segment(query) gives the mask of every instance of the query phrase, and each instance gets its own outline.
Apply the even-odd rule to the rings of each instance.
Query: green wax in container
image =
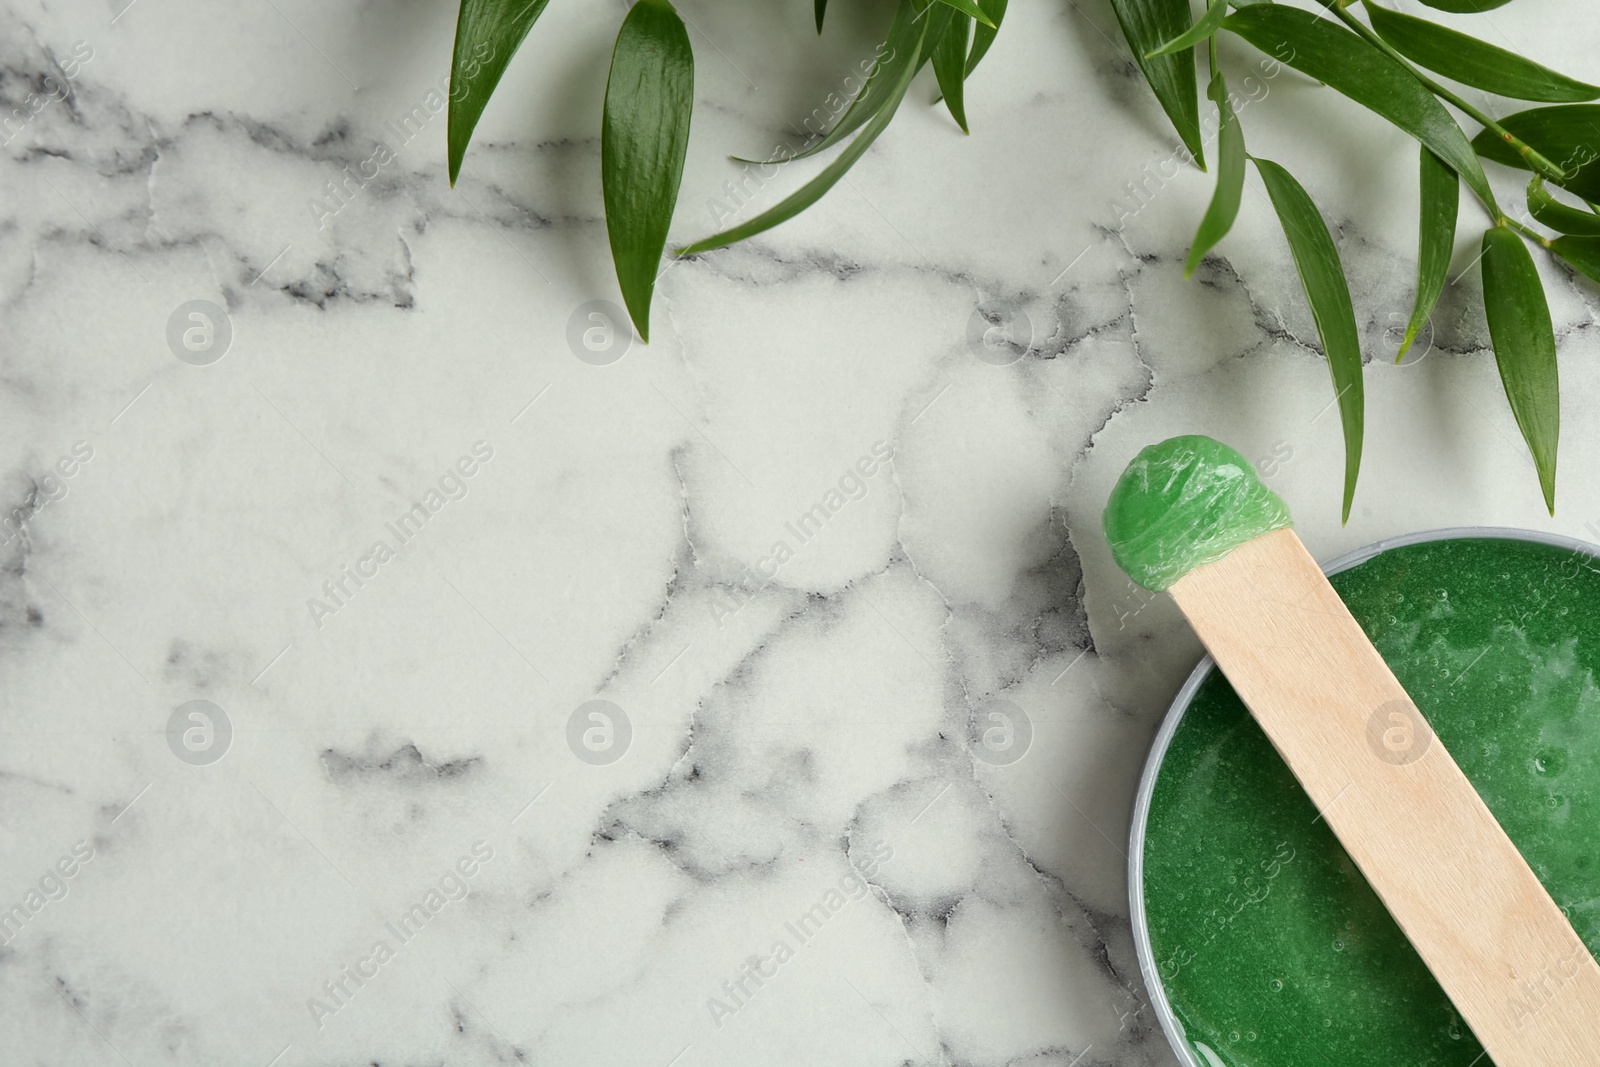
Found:
[[[1167,749],[1153,789],[1143,845],[1143,893],[1154,963],[1173,1009],[1203,1065],[1232,1067],[1488,1067],[1480,1046],[1225,679],[1214,669],[1193,697]],[[1590,950],[1600,949],[1600,586],[1600,564],[1584,553],[1528,541],[1470,536],[1390,548],[1329,580]],[[1524,1008],[1537,1012],[1542,994],[1530,988]]]
[[[1174,437],[1142,449],[1119,478],[1103,514],[1103,526],[1115,561],[1134,581],[1151,590],[1162,591],[1197,566],[1220,558],[1235,547],[1264,533],[1292,525],[1286,505],[1258,479],[1248,460],[1235,450],[1202,434]]]

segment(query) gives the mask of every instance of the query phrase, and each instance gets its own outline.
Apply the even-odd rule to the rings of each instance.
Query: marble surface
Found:
[[[1452,283],[1416,362],[1390,365],[1414,259],[1415,149],[1381,122],[1288,71],[1260,77],[1243,115],[1249,146],[1299,174],[1337,231],[1369,355],[1366,460],[1350,524],[1338,525],[1341,447],[1330,387],[1282,237],[1253,174],[1239,227],[1188,282],[1180,265],[1210,180],[1172,163],[1176,140],[1128,61],[1106,0],[1019,3],[968,93],[973,135],[961,137],[922,80],[887,135],[818,207],[756,241],[669,266],[660,280],[650,345],[583,335],[593,301],[618,302],[599,212],[598,107],[621,2],[554,2],[487,111],[456,191],[444,178],[444,120],[427,110],[448,72],[451,4],[316,5],[303,0],[12,0],[0,12],[0,97],[15,116],[0,154],[0,501],[11,518],[0,553],[0,903],[26,913],[0,949],[0,1059],[15,1064],[465,1065],[1172,1064],[1137,972],[1124,875],[1132,795],[1152,733],[1199,648],[1168,602],[1135,592],[1111,565],[1097,520],[1111,482],[1138,447],[1174,432],[1212,432],[1259,460],[1320,557],[1401,532],[1468,523],[1599,530],[1596,294],[1546,264],[1566,388],[1559,514],[1549,519],[1488,353],[1471,263],[1483,215],[1466,205]],[[825,36],[810,34],[810,5],[684,0],[697,58],[697,112],[674,240],[768,207],[818,164],[752,179],[726,158],[787,142],[872,51],[888,8],[836,0]],[[1473,24],[1579,76],[1600,77],[1574,4],[1523,0]],[[1241,74],[1260,57],[1228,41],[1224,59]]]

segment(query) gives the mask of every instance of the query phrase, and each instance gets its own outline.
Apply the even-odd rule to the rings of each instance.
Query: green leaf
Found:
[[[1446,281],[1458,218],[1460,178],[1425,146],[1420,151],[1420,206],[1417,283],[1414,305],[1395,363],[1401,360],[1432,313]]]
[[[605,95],[601,142],[601,166],[607,228],[618,280],[629,314],[642,340],[648,342],[649,309],[663,249],[677,197],[690,130],[694,73],[692,49],[684,24],[668,0],[637,0],[623,21],[616,40]]]
[[[464,155],[482,113],[515,52],[545,8],[549,0],[531,0],[526,4],[501,0],[461,0],[452,61],[448,115],[447,154],[449,179],[452,187],[457,180]]]
[[[1439,101],[1405,67],[1350,31],[1310,12],[1273,3],[1239,8],[1223,22],[1223,26],[1284,63],[1320,81],[1385,118],[1421,142],[1464,179],[1486,204],[1494,204],[1493,193],[1464,133]]]
[[[1600,97],[1600,89],[1566,76],[1516,54],[1446,27],[1369,2],[1364,3],[1373,29],[1396,50],[1419,65],[1458,82],[1496,94],[1519,99],[1556,102],[1586,101]]]
[[[1563,234],[1590,236],[1600,236],[1600,214],[1572,207],[1556,199],[1544,186],[1544,178],[1536,174],[1529,184],[1527,194],[1529,210],[1535,220]]]
[[[880,50],[880,57],[867,77],[865,84],[831,130],[815,144],[786,158],[799,159],[819,153],[839,143],[874,117],[892,97],[897,105],[899,99],[893,96],[893,89],[903,72],[909,68],[914,74],[926,57],[923,44],[937,42],[946,22],[955,13],[947,5],[926,0],[900,0],[885,43]],[[933,23],[931,35],[925,35],[929,22]],[[738,159],[737,161],[758,163],[763,161]]]
[[[1207,96],[1217,104],[1219,115],[1217,182],[1213,197],[1200,224],[1185,263],[1185,277],[1189,276],[1207,253],[1229,232],[1238,214],[1243,186],[1246,153],[1241,125],[1231,106],[1223,76],[1220,71],[1211,78]]]
[[[1505,392],[1518,425],[1532,453],[1545,503],[1553,516],[1559,421],[1559,398],[1556,349],[1550,312],[1536,267],[1520,237],[1504,226],[1493,227],[1484,233],[1481,263],[1485,310],[1496,360]]]
[[[1454,13],[1479,13],[1489,11],[1505,5],[1511,0],[1420,0],[1424,5],[1434,9]]]
[[[816,27],[819,36],[823,29],[825,13],[828,0],[814,0],[814,11]]]
[[[981,24],[995,28],[992,19],[975,0],[937,0],[960,14],[964,14]]]
[[[759,234],[790,219],[819,199],[838,182],[888,125],[917,72],[917,64],[907,63],[902,68],[884,103],[865,125],[860,134],[820,173],[800,189],[770,209],[743,224],[676,250],[676,255],[690,255],[723,247]],[[927,35],[935,31],[932,19],[919,20],[922,27],[921,35],[912,45],[913,54],[921,54]]]
[[[1498,120],[1499,125],[1567,172],[1567,177],[1558,183],[1588,201],[1600,201],[1600,153],[1596,147],[1600,142],[1600,104],[1568,104],[1524,110]],[[1472,146],[1483,158],[1524,170],[1532,170],[1516,149],[1492,130],[1486,128],[1473,139]]]
[[[958,13],[951,20],[933,51],[932,63],[943,98],[952,117],[964,133],[969,131],[964,109],[964,83],[969,34],[974,23],[970,17]]]
[[[971,51],[966,62],[965,74],[969,77],[989,49],[997,35],[1007,8],[1007,0],[979,0],[993,25],[978,23],[974,31]]]
[[[1583,236],[1561,236],[1551,241],[1550,250],[1587,277],[1596,282],[1600,282],[1600,238]]]
[[[1345,477],[1341,521],[1348,521],[1361,460],[1364,416],[1364,398],[1361,354],[1352,303],[1336,247],[1323,219],[1305,190],[1284,168],[1270,161],[1251,156],[1264,182],[1289,243],[1293,259],[1305,291],[1330,370],[1341,417],[1345,447]]]
[[[1204,170],[1203,140],[1200,130],[1195,58],[1191,50],[1149,59],[1148,54],[1187,30],[1191,23],[1189,0],[1111,0],[1114,12],[1133,53],[1133,57],[1184,144],[1198,165]]]
[[[1192,48],[1210,37],[1217,31],[1228,12],[1228,4],[1219,0],[1208,6],[1200,18],[1187,31],[1148,54],[1146,58],[1155,58]]]

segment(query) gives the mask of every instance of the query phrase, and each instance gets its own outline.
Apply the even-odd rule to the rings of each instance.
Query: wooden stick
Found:
[[[1200,565],[1170,585],[1177,604],[1394,918],[1498,1067],[1595,1067],[1600,1064],[1600,967],[1420,713],[1292,530],[1279,529],[1247,541],[1217,560]]]

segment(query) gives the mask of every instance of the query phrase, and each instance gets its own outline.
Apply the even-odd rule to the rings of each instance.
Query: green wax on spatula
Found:
[[[1183,435],[1141,449],[1115,485],[1103,515],[1103,527],[1116,563],[1139,585],[1160,592],[1199,565],[1221,558],[1234,548],[1262,534],[1293,525],[1284,502],[1258,479],[1250,463],[1238,451],[1204,435]]]

